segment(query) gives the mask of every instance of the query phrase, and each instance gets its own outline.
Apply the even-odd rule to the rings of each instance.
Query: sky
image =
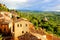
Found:
[[[30,10],[43,11],[60,11],[60,0],[0,0],[0,3],[5,4],[9,9],[13,9],[24,10]]]

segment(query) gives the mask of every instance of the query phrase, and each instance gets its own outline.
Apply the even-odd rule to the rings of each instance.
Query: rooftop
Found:
[[[22,20],[25,21],[29,21],[27,19],[23,18],[18,18],[20,19],[16,19],[15,22],[18,22]]]

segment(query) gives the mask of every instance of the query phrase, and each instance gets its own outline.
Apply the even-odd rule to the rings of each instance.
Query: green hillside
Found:
[[[49,33],[56,34],[54,35],[60,36],[60,12],[45,12],[33,11],[20,11],[16,10],[13,12],[15,12],[21,17],[27,18],[31,23],[33,23],[36,29],[40,29],[38,28],[40,27]],[[0,5],[0,11],[11,11],[13,10],[9,10],[8,7],[7,9],[5,5],[1,4]],[[46,19],[47,19],[47,20],[46,21]]]
[[[40,27],[44,29],[46,30],[44,31],[47,31],[49,33],[55,34],[59,36],[60,36],[60,12],[37,12],[31,11],[33,12],[29,12],[25,11],[27,12],[21,11],[17,11],[17,14],[21,17],[27,18],[29,21],[33,23],[36,29],[38,29]],[[45,16],[48,21],[46,21],[44,20]]]

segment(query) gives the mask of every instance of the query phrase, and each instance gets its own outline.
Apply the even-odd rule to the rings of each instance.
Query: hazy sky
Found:
[[[0,3],[2,3],[6,5],[9,9],[13,9],[26,10],[32,10],[45,11],[60,11],[60,0],[0,0]]]

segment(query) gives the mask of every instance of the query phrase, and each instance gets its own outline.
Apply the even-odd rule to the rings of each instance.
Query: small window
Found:
[[[26,33],[28,33],[27,31]]]
[[[17,17],[18,20],[20,17]]]
[[[4,30],[5,31],[6,31],[5,27]]]
[[[20,27],[22,27],[22,24],[20,24]]]
[[[14,31],[14,24],[13,26],[13,33]]]
[[[24,31],[21,32],[24,33]]]
[[[27,28],[27,23],[26,26]]]
[[[19,27],[19,23],[17,26]]]

